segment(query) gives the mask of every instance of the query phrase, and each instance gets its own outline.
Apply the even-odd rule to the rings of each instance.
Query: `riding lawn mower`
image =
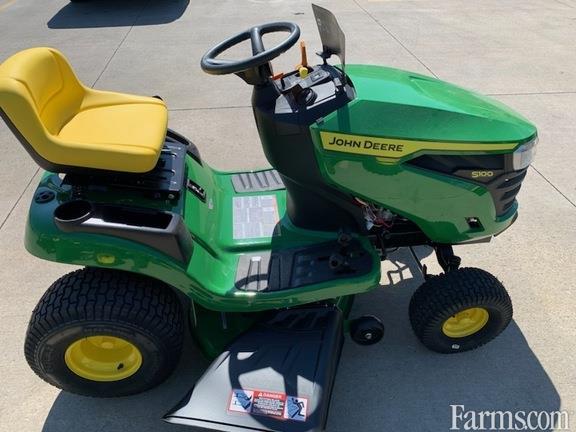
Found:
[[[504,330],[512,318],[512,303],[503,285],[487,271],[462,266],[452,247],[490,240],[511,226],[518,214],[517,194],[536,150],[537,130],[531,123],[498,102],[431,77],[381,66],[345,64],[345,37],[332,12],[313,5],[322,44],[319,65],[308,64],[304,44],[299,65],[291,72],[274,74],[270,62],[299,42],[300,28],[290,21],[264,24],[235,35],[209,50],[200,61],[203,71],[214,75],[235,74],[253,88],[252,108],[261,143],[271,168],[253,171],[220,172],[207,165],[195,143],[168,127],[168,110],[162,99],[95,90],[82,84],[63,55],[53,48],[31,48],[15,54],[0,65],[0,115],[31,157],[46,171],[33,195],[25,235],[26,250],[41,259],[82,266],[52,283],[33,311],[25,341],[25,356],[33,371],[46,381],[68,392],[97,397],[117,397],[140,393],[162,383],[177,366],[186,335],[212,363],[165,420],[190,426],[195,430],[242,431],[319,431],[325,428],[332,389],[345,335],[362,346],[380,342],[385,330],[381,320],[373,316],[349,317],[354,297],[379,287],[381,264],[393,248],[425,246],[432,248],[443,271],[435,276],[421,266],[424,282],[413,294],[408,311],[413,331],[425,347],[440,353],[458,353],[482,346]],[[253,55],[241,60],[223,59],[222,53],[249,40]],[[265,48],[262,35],[281,32],[287,37],[273,48]],[[335,55],[339,65],[327,63]]]

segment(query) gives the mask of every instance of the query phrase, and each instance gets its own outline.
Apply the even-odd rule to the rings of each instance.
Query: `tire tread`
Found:
[[[421,342],[429,348],[436,351],[435,347],[430,345],[430,336],[435,330],[435,323],[449,311],[452,314],[476,304],[484,304],[489,303],[498,306],[503,312],[506,319],[502,326],[502,330],[510,323],[513,313],[511,300],[502,283],[493,275],[481,269],[470,267],[465,267],[457,270],[436,276],[433,276],[418,288],[412,297],[409,307],[410,322],[414,332]],[[480,347],[490,340],[487,340],[476,345],[473,349]]]
[[[25,358],[33,371],[44,380],[54,384],[45,374],[37,357],[38,347],[46,336],[73,323],[84,323],[96,320],[112,323],[119,321],[155,334],[162,340],[165,347],[169,352],[168,357],[176,366],[183,344],[184,324],[180,299],[163,283],[145,276],[123,271],[87,267],[67,274],[55,281],[43,295],[33,311],[28,327],[24,347]]]

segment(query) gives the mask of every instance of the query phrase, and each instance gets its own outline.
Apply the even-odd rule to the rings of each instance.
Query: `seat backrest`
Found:
[[[45,169],[51,169],[51,164],[45,159],[46,150],[51,144],[53,138],[60,130],[80,109],[85,93],[85,89],[62,54],[57,50],[50,48],[33,48],[16,53],[0,65],[0,114],[17,137],[34,159]]]

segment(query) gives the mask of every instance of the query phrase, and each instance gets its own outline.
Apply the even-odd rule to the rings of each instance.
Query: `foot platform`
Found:
[[[242,255],[239,259],[236,275],[235,288],[239,290],[257,292],[282,290],[365,275],[372,270],[372,257],[357,241],[353,241],[346,248],[345,254],[342,254],[342,247],[336,242],[328,242],[306,247],[267,251]],[[334,265],[335,260],[342,261],[341,265]]]

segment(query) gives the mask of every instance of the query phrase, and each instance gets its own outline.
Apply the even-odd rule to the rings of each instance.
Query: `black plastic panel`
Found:
[[[168,136],[166,140],[158,161],[154,169],[146,173],[125,173],[115,172],[72,174],[65,175],[63,184],[81,186],[87,190],[120,189],[128,189],[132,192],[136,192],[155,199],[169,199],[174,200],[179,198],[182,192],[185,178],[185,160],[187,148],[187,144],[176,141],[174,137]]]
[[[505,155],[498,154],[496,155],[423,155],[409,161],[408,164],[413,165],[435,171],[451,174],[460,170],[469,169],[474,169],[505,170]]]
[[[494,201],[497,216],[502,216],[511,208],[519,191],[527,169],[514,171],[512,164],[512,154],[500,154],[496,155],[424,155],[407,162],[411,165],[460,178],[485,187],[491,194]],[[474,173],[485,172],[490,176],[474,177]]]
[[[186,145],[187,154],[191,156],[199,165],[203,165],[202,164],[200,153],[196,145],[189,140],[184,136],[177,132],[173,130],[168,128],[166,135],[166,141],[169,141]]]
[[[363,249],[359,242],[353,241],[347,249],[345,254],[348,266],[335,269],[330,267],[330,259],[336,254],[342,255],[341,251],[342,247],[336,242],[330,242],[303,248],[298,248],[274,251],[267,251],[242,255],[239,260],[237,269],[235,286],[237,290],[248,291],[276,291],[347,278],[360,276],[369,273],[372,268],[372,255]]]
[[[499,216],[505,214],[510,208],[512,206],[521,187],[522,182],[526,175],[527,169],[518,171],[514,171],[503,175],[488,184],[489,191],[490,191],[495,202],[496,210],[496,215]]]
[[[243,335],[216,359],[195,385],[193,389],[175,409],[164,417],[167,422],[191,426],[194,431],[244,432],[249,431],[315,432],[324,430],[327,418],[331,393],[343,342],[343,320],[341,311],[332,307],[294,309],[282,311]]]
[[[321,54],[321,58],[328,58],[332,55],[337,55],[340,59],[342,65],[345,65],[345,50],[346,44],[345,39],[345,35],[338,23],[336,18],[332,12],[315,4],[312,4],[313,11],[317,24],[323,46],[323,50]]]
[[[181,216],[174,213],[136,207],[129,207],[94,203],[84,200],[76,200],[63,203],[54,210],[54,222],[59,229],[65,232],[77,232],[99,234],[122,238],[140,243],[155,249],[183,263],[187,263],[191,256],[193,248],[192,238]]]
[[[327,184],[319,170],[310,127],[314,123],[342,108],[355,98],[355,91],[342,71],[329,65],[315,66],[310,72],[309,79],[302,80],[293,72],[276,81],[274,86],[254,87],[252,102],[257,125],[264,152],[271,166],[277,170],[286,188],[286,215],[295,226],[306,229],[322,231],[336,231],[365,232],[365,221],[361,210],[350,195]],[[328,77],[312,81],[317,72]],[[309,97],[311,90],[315,96]]]

